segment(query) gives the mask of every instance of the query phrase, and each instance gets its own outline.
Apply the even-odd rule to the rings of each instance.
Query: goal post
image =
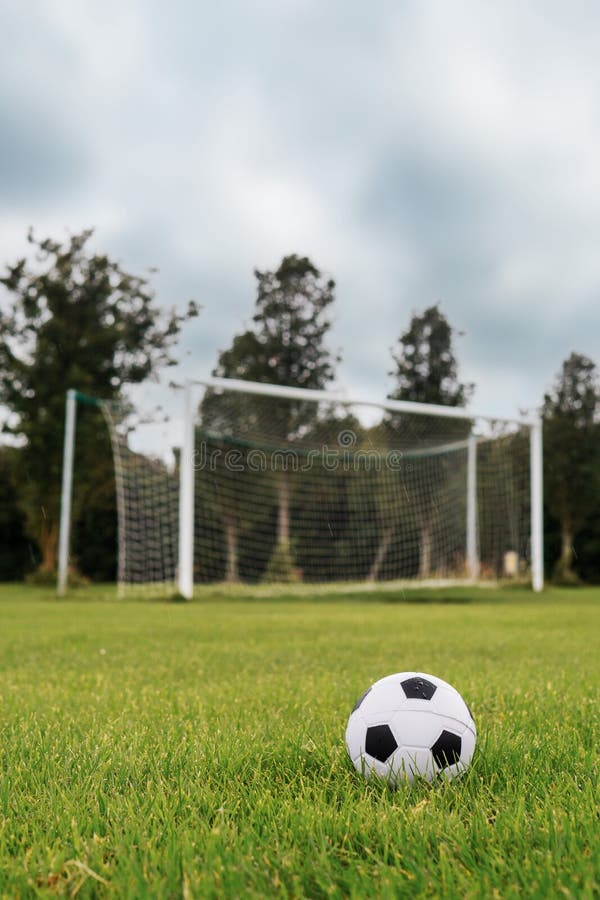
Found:
[[[479,557],[477,537],[477,435],[472,432],[468,440],[467,483],[467,519],[466,552],[468,574],[474,582],[479,578]]]
[[[118,577],[120,588],[168,590],[189,599],[198,585],[214,583],[302,582],[350,583],[446,584],[494,581],[509,576],[530,581],[535,592],[543,589],[543,529],[542,432],[540,416],[497,419],[460,408],[388,399],[376,401],[333,390],[321,391],[213,377],[186,383],[169,404],[170,416],[161,448],[151,433],[140,438],[127,422],[127,410],[69,391],[67,395],[58,582],[59,594],[66,590],[78,399],[99,404],[109,429],[113,450],[118,516]]]
[[[67,587],[71,522],[72,495],[75,439],[76,413],[76,393],[75,389],[69,389],[66,394],[62,478],[59,535],[58,566],[58,578],[57,591],[60,597],[65,594]]]
[[[71,550],[74,500],[77,496],[77,473],[74,460],[91,433],[79,434],[78,404],[94,407],[101,415],[107,430],[100,443],[104,450],[109,446],[108,471],[114,482],[117,517],[117,545],[115,550],[119,596],[123,597],[130,586],[135,590],[159,594],[176,592],[179,567],[178,554],[186,544],[178,540],[177,523],[187,519],[178,508],[179,501],[189,502],[190,493],[185,484],[180,488],[175,464],[166,460],[166,456],[173,457],[173,451],[183,459],[193,459],[193,452],[183,447],[170,419],[157,415],[157,409],[140,413],[129,404],[123,405],[87,395],[74,389],[69,389],[66,394],[64,439],[57,578],[57,592],[60,597],[66,593],[70,567],[74,562]],[[95,422],[92,437],[92,454],[88,446],[87,459],[93,458],[93,448],[99,436]],[[160,449],[156,449],[156,427],[160,420],[163,433]],[[177,422],[189,423],[193,436],[193,417],[182,413]],[[142,432],[141,446],[136,447],[132,437]]]
[[[59,534],[58,541],[57,576],[57,592],[59,596],[64,596],[67,590],[70,559],[74,484],[75,453],[77,440],[78,404],[101,408],[101,401],[72,388],[66,391],[65,400],[65,417],[63,447],[62,478],[60,500]]]
[[[530,472],[531,492],[531,563],[532,585],[534,591],[539,592],[543,589],[544,583],[543,554],[543,425],[542,418],[539,413],[532,420],[530,424]]]
[[[181,457],[180,461],[179,532],[178,565],[177,577],[179,594],[186,599],[192,599],[194,587],[194,506],[195,420],[196,416],[193,404],[193,387],[190,383],[186,383],[184,391],[184,413]]]
[[[487,489],[478,482],[477,462],[478,448],[494,443],[493,432],[499,428],[528,430],[530,435],[529,470],[530,487],[526,501],[530,522],[527,538],[528,565],[534,590],[539,591],[543,586],[542,454],[540,417],[511,419],[483,416],[462,408],[395,400],[374,401],[350,396],[338,391],[318,391],[250,382],[243,380],[212,377],[194,383],[199,388],[217,395],[237,394],[249,398],[256,397],[274,401],[302,402],[328,404],[345,409],[375,410],[379,413],[438,419],[443,422],[469,422],[470,432],[465,442],[457,441],[441,448],[448,452],[466,447],[465,514],[464,573],[469,581],[478,581],[481,572],[478,511],[482,503],[478,498],[478,490]],[[191,517],[186,529],[189,534],[193,512],[182,502],[179,508]],[[419,448],[412,447],[404,452],[406,459],[419,455]],[[189,596],[185,589],[193,579],[188,578],[179,586],[182,594]],[[440,452],[440,447],[430,447],[427,452],[433,457]],[[475,429],[479,425],[484,433],[478,436]],[[187,484],[192,485],[192,478],[188,477]],[[188,385],[187,391],[192,391],[194,386]]]

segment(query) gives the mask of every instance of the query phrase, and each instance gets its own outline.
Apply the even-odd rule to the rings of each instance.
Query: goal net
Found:
[[[101,402],[100,407],[109,430],[113,455],[118,524],[117,568],[120,594],[129,588],[160,593],[174,589],[177,579],[178,559],[179,482],[174,453],[169,449],[170,422],[156,413],[131,421],[131,413],[115,404]]]
[[[186,405],[177,423],[147,421],[134,427],[125,412],[107,404],[101,405],[111,434],[119,521],[118,564],[120,589],[176,590],[190,596],[194,585],[280,583],[345,585],[383,583],[443,584],[508,578],[529,580],[541,588],[541,480],[534,484],[539,466],[532,465],[532,424],[526,421],[501,421],[469,416],[467,411],[394,401],[366,403],[323,392],[281,388],[216,378],[187,390]],[[161,448],[153,446],[158,428],[163,428]]]

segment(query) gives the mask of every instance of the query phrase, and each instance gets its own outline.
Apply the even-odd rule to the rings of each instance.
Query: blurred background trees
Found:
[[[335,281],[325,276],[306,256],[285,256],[275,271],[254,271],[257,292],[251,328],[234,338],[231,347],[220,355],[214,375],[277,385],[323,390],[334,378],[338,358],[326,344],[331,326],[330,310],[335,298]],[[238,434],[247,430],[270,445],[297,447],[313,425],[316,412],[315,404],[295,400],[266,398],[255,395],[241,395],[241,400],[227,399],[226,404],[244,408],[237,422],[224,423],[213,392],[208,392],[200,411],[202,421],[210,432],[218,419],[227,434],[235,427]],[[277,511],[275,540],[265,572],[265,579],[290,582],[296,578],[296,564],[290,526],[291,506],[294,500],[294,474],[283,465],[270,484],[277,497]],[[233,535],[237,530],[232,513],[223,511],[229,522],[229,546],[234,547]],[[235,568],[228,564],[227,571],[232,574]],[[229,479],[243,476],[229,473]]]
[[[184,314],[161,311],[147,278],[130,274],[106,255],[94,253],[88,245],[93,232],[87,229],[62,243],[28,234],[32,252],[9,266],[0,280],[10,300],[0,315],[0,402],[10,413],[3,427],[21,448],[13,457],[13,476],[18,486],[19,507],[26,520],[27,533],[39,552],[41,572],[50,576],[56,568],[65,396],[68,387],[108,400],[121,399],[124,386],[143,382],[161,368],[175,363],[173,351],[183,322],[198,311],[192,303]],[[114,559],[115,536],[112,461],[108,433],[98,410],[88,406],[80,410],[76,456],[77,486],[74,502],[75,545],[93,575],[102,576],[114,571],[114,565],[103,559],[99,566],[88,554],[90,541],[107,547]],[[100,542],[101,525],[107,529]]]
[[[560,543],[552,574],[560,583],[573,583],[588,570],[591,563],[597,572],[598,564],[593,565],[593,557],[599,557],[600,547],[590,537],[599,530],[595,524],[600,508],[600,431],[598,421],[600,406],[600,390],[596,366],[589,358],[573,352],[563,363],[551,392],[545,395],[543,407],[544,425],[544,471],[546,507],[555,532],[559,531]],[[585,542],[580,540],[585,533]]]
[[[65,391],[69,386],[105,399],[124,400],[126,385],[138,384],[175,362],[175,346],[185,321],[198,313],[194,303],[183,313],[161,310],[147,278],[130,274],[115,261],[90,249],[91,230],[58,242],[30,237],[31,254],[7,266],[0,280],[7,300],[0,308],[0,404],[5,412],[3,430],[8,438],[0,447],[0,580],[18,579],[37,568],[51,576],[56,563]],[[574,352],[563,363],[551,390],[543,398],[546,571],[559,581],[600,581],[600,392],[595,362]],[[328,346],[336,285],[306,257],[290,254],[272,271],[255,271],[256,295],[251,324],[220,354],[213,374],[277,385],[324,389],[333,381],[339,356]],[[197,576],[237,581],[258,561],[265,578],[292,579],[300,572],[317,575],[322,563],[316,550],[328,537],[315,533],[306,545],[294,544],[293,521],[303,522],[303,534],[311,512],[295,473],[284,469],[269,481],[262,473],[228,472],[226,478],[252,480],[243,486],[246,498],[254,488],[271,497],[269,521],[261,523],[262,532],[271,535],[266,545],[252,545],[250,521],[232,500],[235,484],[203,483],[204,538],[219,546],[219,571]],[[200,409],[203,432],[224,449],[233,433],[250,433],[269,444],[303,451],[345,427],[354,433],[357,446],[385,452],[405,425],[402,415],[390,414],[382,425],[370,428],[332,408],[317,421],[313,404],[240,394],[223,397],[209,390]],[[82,573],[99,581],[115,578],[116,509],[109,433],[96,408],[79,407],[73,542],[75,562]],[[474,386],[461,381],[455,331],[438,304],[414,315],[393,349],[392,398],[461,407],[470,399]],[[373,474],[368,510],[363,506],[364,540],[377,547],[368,571],[355,571],[359,536],[345,531],[345,523],[356,514],[357,495],[352,474],[336,473],[315,487],[335,533],[335,552],[340,568],[352,578],[381,578],[402,519],[402,508],[385,505],[385,477]],[[441,426],[449,440],[461,440],[470,432],[470,420],[443,421],[424,416],[410,424],[414,447],[438,438]],[[444,564],[432,538],[432,521],[424,516],[415,546],[421,546],[414,570],[423,577]],[[428,473],[428,482],[449,488],[450,472]],[[519,453],[527,454],[526,440],[518,434]],[[437,498],[431,495],[432,517]]]
[[[455,407],[465,406],[472,395],[475,386],[460,381],[455,338],[457,334],[437,304],[412,316],[409,326],[401,335],[391,353],[396,367],[389,373],[396,385],[389,396],[393,399]],[[454,478],[461,477],[461,472],[447,456],[428,456],[414,459],[410,478],[405,478],[405,493],[407,506],[417,481],[429,484],[430,489],[420,507],[418,544],[420,551],[418,574],[421,579],[429,578],[433,570],[439,571],[447,565],[446,555],[456,553],[455,548],[449,548],[436,541],[436,518],[440,508],[442,495],[453,489],[449,482]],[[385,418],[390,434],[401,435],[405,445],[416,449],[443,442],[451,444],[466,440],[471,431],[471,420],[437,418],[425,415],[417,416],[389,412]],[[387,526],[383,540],[389,541],[394,530],[402,523],[403,506],[397,510],[394,521]],[[465,518],[464,501],[460,499],[460,509],[454,508],[458,518]],[[456,493],[462,498],[465,494],[463,490]]]
[[[0,446],[0,581],[19,580],[39,562],[37,546],[27,538],[25,516],[20,499],[22,491],[17,479],[19,449]]]

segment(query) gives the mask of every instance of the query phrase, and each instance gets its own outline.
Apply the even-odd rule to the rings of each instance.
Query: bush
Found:
[[[289,543],[285,542],[277,545],[267,565],[263,579],[266,583],[291,583],[299,581],[299,575],[294,563],[291,547]]]
[[[39,569],[27,575],[25,579],[26,583],[37,586],[46,586],[55,587],[57,584],[57,570]],[[68,576],[68,587],[73,588],[81,587],[89,584],[90,580],[84,576],[75,569],[69,569]]]
[[[555,564],[552,575],[552,583],[558,586],[569,587],[576,587],[582,585],[582,581],[578,574],[572,569],[560,558]]]

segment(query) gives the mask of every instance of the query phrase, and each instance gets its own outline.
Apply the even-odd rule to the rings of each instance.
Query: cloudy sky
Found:
[[[338,383],[347,390],[374,398],[389,390],[390,347],[416,311],[437,300],[461,335],[458,346],[462,377],[478,384],[473,407],[500,416],[537,405],[564,357],[574,349],[600,361],[600,5],[584,0],[489,4],[459,0],[382,0],[374,4],[343,0],[224,0],[220,3],[137,0],[45,0],[24,4],[0,0],[0,263],[11,260],[24,249],[27,227],[57,237],[93,224],[96,246],[119,258],[132,272],[157,265],[156,290],[165,306],[196,298],[205,308],[183,338],[181,376],[208,375],[218,354],[249,319],[254,298],[253,267],[273,268],[286,252],[305,254],[338,282],[334,345],[344,352]]]

